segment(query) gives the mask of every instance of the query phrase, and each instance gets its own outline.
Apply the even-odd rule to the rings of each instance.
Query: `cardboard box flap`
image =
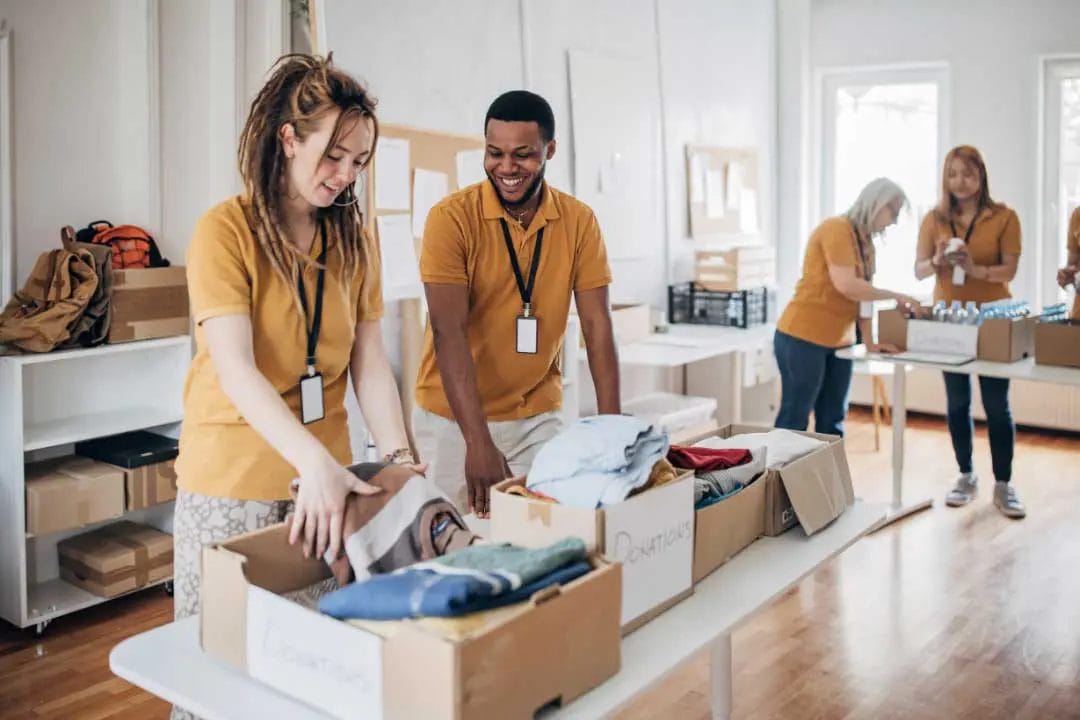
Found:
[[[331,576],[331,570],[321,558],[304,558],[300,544],[291,547],[288,542],[289,527],[287,523],[280,523],[215,545],[252,561],[243,565],[242,571],[247,582],[279,594],[310,586]]]
[[[838,461],[837,454],[843,455],[843,443],[837,443],[824,452],[815,452],[787,464],[778,470],[800,524],[809,536],[827,525],[855,501],[849,470],[846,461]]]
[[[508,479],[494,486],[491,496],[492,508],[490,526],[491,538],[512,538],[514,543],[529,547],[544,547],[567,537],[580,537],[585,543],[587,553],[593,553],[601,550],[604,536],[604,513],[596,509],[578,508],[550,503],[528,501],[524,497],[506,493],[507,488],[515,485],[522,486],[526,481],[522,478]],[[557,507],[560,517],[557,527],[553,527],[552,513]]]

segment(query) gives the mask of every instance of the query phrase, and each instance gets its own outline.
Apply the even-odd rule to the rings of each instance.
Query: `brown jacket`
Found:
[[[14,295],[0,315],[0,342],[12,344],[24,350],[34,352],[48,352],[68,340],[98,288],[98,277],[93,256],[89,251],[79,248],[50,250],[40,255],[24,287]]]

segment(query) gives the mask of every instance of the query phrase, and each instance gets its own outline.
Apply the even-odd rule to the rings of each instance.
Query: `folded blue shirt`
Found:
[[[557,584],[565,584],[589,572],[591,567],[588,561],[581,560],[562,567],[514,589],[509,589],[507,578],[491,573],[456,568],[450,575],[429,568],[404,570],[373,577],[365,581],[351,584],[322,597],[319,602],[319,611],[339,619],[395,620],[425,617],[452,617],[496,608],[526,600],[541,589]]]
[[[623,415],[601,415],[582,418],[558,434],[542,447],[534,460],[526,481],[527,487],[548,495],[563,504],[577,507],[594,508],[624,501],[631,491],[645,484],[655,463],[667,454],[669,446],[668,436],[640,418]]]

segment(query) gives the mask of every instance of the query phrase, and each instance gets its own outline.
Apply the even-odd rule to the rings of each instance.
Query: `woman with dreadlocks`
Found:
[[[380,322],[382,311],[379,250],[365,231],[355,184],[373,154],[378,135],[374,100],[363,86],[324,58],[291,54],[280,59],[251,106],[240,141],[238,157],[244,192],[210,209],[197,223],[187,254],[187,275],[197,348],[185,386],[175,516],[175,614],[177,619],[197,612],[201,546],[280,521],[293,510],[291,542],[302,542],[304,553],[338,556],[346,494],[379,492],[347,471],[351,456],[344,400],[350,375],[365,420],[386,460],[412,464],[397,388],[382,340]],[[295,509],[289,500],[291,480],[300,479]]]

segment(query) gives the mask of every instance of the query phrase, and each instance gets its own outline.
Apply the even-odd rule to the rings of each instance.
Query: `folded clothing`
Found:
[[[479,538],[469,530],[459,511],[433,481],[401,465],[381,463],[361,463],[347,468],[358,477],[384,491],[373,495],[347,495],[343,523],[343,553],[336,557],[325,556],[338,584],[345,585],[353,579],[364,580],[376,574],[388,572],[437,557],[451,551],[469,546]],[[294,481],[291,487],[294,497],[298,489],[298,481]]]
[[[646,484],[656,462],[666,455],[669,446],[668,435],[639,418],[622,415],[600,415],[580,419],[547,442],[538,452],[526,481],[527,488],[551,497],[560,503],[577,507],[594,508],[624,501],[633,490]]]
[[[666,458],[662,458],[655,463],[645,484],[631,491],[628,495],[628,497],[634,496],[650,489],[658,487],[672,482],[678,478],[678,471]]]
[[[743,448],[726,448],[720,449],[696,446],[671,445],[666,458],[676,467],[693,470],[697,473],[702,473],[730,468],[750,462],[752,458],[752,454],[750,450]]]
[[[737,435],[727,438],[711,437],[695,444],[695,447],[717,449],[732,448],[765,447],[768,454],[767,468],[775,468],[794,461],[826,445],[824,441],[802,435],[788,430],[778,429],[763,433],[752,433]]]
[[[545,548],[529,549],[506,544],[472,546],[438,558],[349,585],[325,596],[319,600],[319,611],[340,619],[390,620],[425,617],[448,617],[486,610],[525,600],[537,591],[553,585],[566,583],[588,572],[592,566],[585,560],[585,545],[580,538],[567,538]]]
[[[733,495],[750,484],[766,470],[767,449],[763,447],[749,449],[751,461],[734,467],[698,474],[695,478],[695,509],[701,509]]]

